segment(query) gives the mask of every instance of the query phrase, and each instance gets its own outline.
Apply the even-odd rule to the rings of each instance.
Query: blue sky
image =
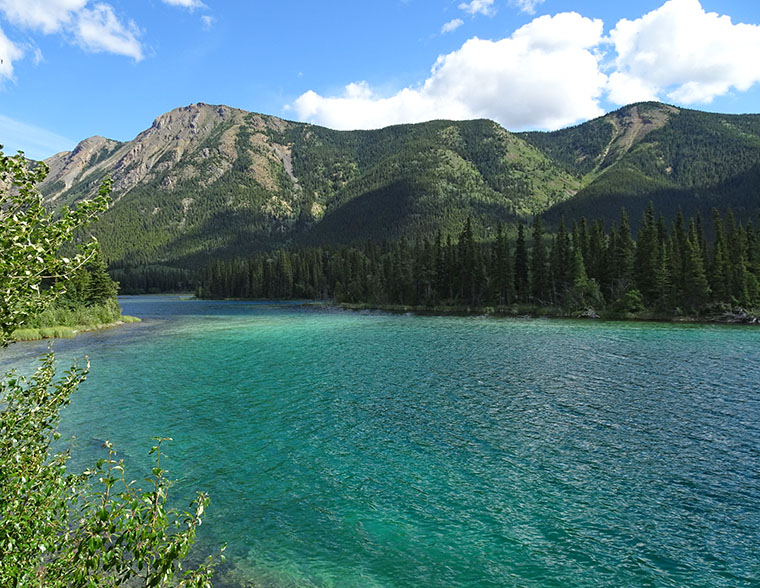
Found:
[[[406,0],[328,2],[195,0],[0,0],[0,142],[7,154],[22,148],[29,157],[42,158],[73,147],[82,139],[97,134],[119,140],[130,140],[163,112],[195,102],[221,104],[342,129],[367,128],[439,118],[493,118],[510,130],[553,129],[575,124],[636,100],[655,99],[697,109],[722,112],[760,112],[760,4],[755,0],[640,0],[632,2],[601,0]]]

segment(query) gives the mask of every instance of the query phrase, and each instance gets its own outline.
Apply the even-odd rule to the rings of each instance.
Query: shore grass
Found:
[[[70,326],[66,325],[62,325],[39,327],[28,327],[16,329],[12,334],[12,338],[16,341],[33,341],[46,339],[73,338],[77,333],[107,329],[124,324],[142,322],[138,317],[123,315],[118,320],[107,323],[91,324]]]

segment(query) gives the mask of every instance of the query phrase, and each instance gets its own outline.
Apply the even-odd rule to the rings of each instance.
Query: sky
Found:
[[[163,112],[197,102],[220,104],[340,129],[364,129],[435,119],[490,118],[511,130],[552,130],[577,124],[633,102],[651,100],[714,112],[760,114],[760,2],[753,0],[399,0],[313,2],[286,0],[0,0],[0,143],[7,154],[21,150],[37,160],[74,147],[83,139],[97,134],[121,141],[131,140]]]

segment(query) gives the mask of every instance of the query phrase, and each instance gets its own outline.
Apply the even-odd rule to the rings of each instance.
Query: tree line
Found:
[[[547,234],[540,216],[536,216],[530,225],[520,222],[511,238],[502,227],[497,227],[495,240],[479,243],[474,237],[469,217],[455,240],[438,233],[434,239],[406,240],[378,245],[370,242],[357,246],[284,249],[247,258],[214,261],[206,268],[197,293],[206,298],[322,298],[345,302],[381,305],[494,307],[516,305],[557,308],[570,312],[592,309],[623,313],[654,312],[673,314],[693,314],[720,307],[760,308],[760,237],[751,221],[738,222],[730,210],[724,219],[716,209],[707,227],[700,214],[687,219],[680,213],[669,227],[651,204],[642,216],[639,233],[634,240],[625,208],[621,212],[619,220],[608,225],[603,221],[574,221],[569,228],[563,219],[552,235]]]

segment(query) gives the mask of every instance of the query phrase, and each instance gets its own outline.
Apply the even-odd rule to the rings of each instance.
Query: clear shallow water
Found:
[[[178,481],[173,492],[184,500],[196,489],[208,490],[213,499],[199,539],[199,553],[228,542],[228,563],[220,571],[218,585],[353,587],[433,587],[760,586],[760,330],[750,328],[447,317],[425,317],[327,311],[280,304],[186,301],[165,297],[124,298],[124,313],[143,317],[145,322],[54,344],[62,369],[71,357],[89,354],[93,372],[64,413],[62,433],[77,436],[76,467],[90,462],[105,438],[113,440],[138,479],[148,468],[147,450],[154,435],[171,436],[169,470]],[[30,363],[46,345],[20,343],[3,352],[0,362]]]

